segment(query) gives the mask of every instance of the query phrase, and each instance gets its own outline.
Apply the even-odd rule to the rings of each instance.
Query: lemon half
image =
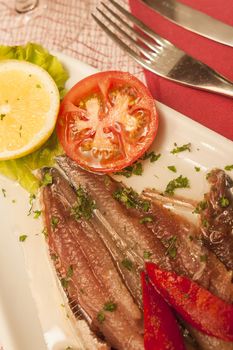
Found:
[[[34,151],[40,147],[49,137],[54,129],[59,109],[60,100],[58,88],[50,75],[42,68],[34,64],[25,61],[11,60],[2,60],[0,63],[0,160],[12,159],[21,157]]]

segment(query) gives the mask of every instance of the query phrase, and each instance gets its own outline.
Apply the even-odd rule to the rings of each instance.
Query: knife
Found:
[[[198,34],[215,41],[229,46],[233,47],[233,27],[211,17],[201,12],[174,0],[141,0],[146,4],[154,10],[163,16],[167,18],[176,24]]]

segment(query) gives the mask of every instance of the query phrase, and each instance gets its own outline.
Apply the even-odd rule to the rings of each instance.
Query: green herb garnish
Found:
[[[43,177],[42,182],[41,180],[41,185],[45,186],[51,184],[52,184],[53,181],[52,176],[49,172],[46,172]]]
[[[29,202],[30,206],[27,216],[29,216],[31,213],[33,206],[33,201],[35,200],[36,196],[35,194],[30,194],[29,198]]]
[[[153,222],[153,218],[149,216],[145,216],[147,217],[142,217],[144,218],[140,219],[140,223],[142,224],[150,222]]]
[[[160,158],[161,154],[155,154],[155,152],[153,151],[149,152],[151,153],[147,153],[147,152],[139,159],[144,160],[150,159],[151,164],[152,163],[156,161]]]
[[[208,223],[207,219],[203,218],[202,221],[202,225],[207,228],[209,227],[209,223]]]
[[[2,193],[5,198],[6,196],[6,191],[3,187],[1,190],[2,190]]]
[[[73,267],[74,266],[70,265],[67,270],[66,275],[66,276],[60,279],[61,283],[63,287],[63,288],[67,289],[69,284],[69,282],[71,278],[73,275]]]
[[[28,236],[24,234],[19,236],[19,240],[20,242],[24,242],[27,238]]]
[[[116,310],[117,308],[117,304],[110,301],[110,302],[105,303],[103,309],[106,311],[112,312]]]
[[[76,220],[80,220],[82,218],[86,220],[88,220],[93,216],[93,212],[96,207],[95,201],[89,195],[80,185],[79,187],[76,191],[76,193],[77,197],[76,202],[72,208],[71,209],[71,215],[73,215],[74,216]]]
[[[120,171],[116,172],[115,171],[115,175],[120,175],[124,176],[128,178],[132,176],[133,175],[141,176],[143,172],[143,170],[142,163],[138,162],[135,163],[131,165],[126,167]]]
[[[41,85],[40,84],[36,84],[36,88],[41,88]]]
[[[233,170],[233,164],[231,165],[227,165],[223,168],[227,171],[229,171]]]
[[[198,214],[202,211],[206,209],[208,205],[207,203],[208,202],[204,200],[200,202],[199,202],[196,207],[194,211],[194,213],[197,213]]]
[[[143,255],[144,259],[150,259],[150,258],[152,255],[152,253],[148,251],[144,251]]]
[[[124,204],[126,207],[127,208],[136,208],[141,209],[146,212],[148,211],[150,207],[150,203],[147,201],[140,198],[137,192],[136,192],[131,188],[120,188],[113,192],[113,198]]]
[[[66,289],[68,288],[69,281],[65,278],[61,278],[60,281],[63,288]]]
[[[6,116],[6,114],[0,114],[0,120],[2,121]]]
[[[52,228],[55,229],[56,228],[59,221],[60,220],[56,217],[52,216],[51,221]]]
[[[188,178],[181,175],[180,176],[174,179],[169,182],[166,188],[165,193],[170,195],[174,195],[174,193],[175,189],[182,188],[188,188],[190,187]]]
[[[200,256],[200,261],[202,262],[206,262],[207,260],[207,255],[205,254]]]
[[[196,172],[200,172],[200,170],[201,168],[196,166],[194,167],[196,171]]]
[[[45,226],[41,233],[45,236],[46,239],[48,236],[47,228]]]
[[[133,265],[132,261],[126,258],[124,260],[123,259],[121,263],[127,270],[132,271],[133,267]]]
[[[101,323],[105,320],[105,315],[103,311],[101,310],[102,311],[98,312],[97,316],[97,320]]]
[[[40,210],[37,210],[33,211],[34,215],[34,219],[40,218],[38,217],[41,215],[42,211]]]
[[[71,278],[73,275],[73,267],[71,264],[68,268],[66,276],[67,278]]]
[[[52,260],[55,261],[59,258],[58,257],[57,255],[53,253],[53,254],[50,255]]]
[[[172,259],[176,258],[177,253],[177,249],[176,245],[177,241],[177,237],[175,236],[174,236],[170,237],[170,238],[166,240],[165,245],[167,246],[168,244],[167,252],[166,250],[166,255],[169,255]]]
[[[221,207],[224,208],[228,207],[230,203],[228,198],[227,198],[223,196],[223,197],[220,198],[219,202]]]
[[[170,153],[174,154],[182,152],[187,150],[188,151],[190,152],[191,150],[191,143],[185,144],[181,146],[177,146],[177,145],[175,142],[174,145],[175,147]]]
[[[175,173],[177,172],[177,170],[175,166],[167,166],[167,168],[171,171]]]

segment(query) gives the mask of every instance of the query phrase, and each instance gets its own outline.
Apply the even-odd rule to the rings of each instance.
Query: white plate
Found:
[[[65,350],[69,345],[74,349],[82,349],[77,335],[79,331],[74,328],[71,319],[67,317],[66,310],[63,306],[64,301],[62,295],[59,291],[53,269],[49,263],[45,241],[41,232],[43,228],[42,221],[27,215],[29,208],[29,195],[15,183],[0,176],[0,206],[1,220],[0,267],[0,341],[4,346],[6,350]],[[180,190],[176,193],[198,200],[202,198],[206,186],[205,173],[214,167],[222,167],[233,162],[233,143],[179,113],[160,103],[157,104],[160,120],[159,132],[152,148],[163,156],[153,164],[148,161],[144,161],[144,171],[143,176],[135,176],[125,181],[139,191],[147,186],[156,188],[161,191],[165,189],[167,182],[181,174],[188,177],[191,185],[190,189]],[[82,78],[95,72],[94,68],[61,54],[55,53],[68,69],[71,76],[67,84],[68,89]],[[175,141],[179,146],[191,142],[193,151],[173,155],[169,152],[174,148]],[[177,169],[177,175],[166,169],[170,165],[175,165]],[[23,243],[18,241],[21,234],[27,234],[29,238]],[[6,198],[2,195],[1,188],[6,189]],[[194,166],[201,167],[200,173],[195,171]],[[12,200],[17,200],[13,204]]]

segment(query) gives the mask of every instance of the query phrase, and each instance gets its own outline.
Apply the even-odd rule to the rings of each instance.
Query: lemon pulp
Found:
[[[59,94],[57,86],[49,74],[45,70],[40,67],[25,61],[9,60],[4,61],[0,61],[0,154],[0,160],[7,159],[17,158],[32,152],[41,146],[49,137],[54,129],[59,108]]]

